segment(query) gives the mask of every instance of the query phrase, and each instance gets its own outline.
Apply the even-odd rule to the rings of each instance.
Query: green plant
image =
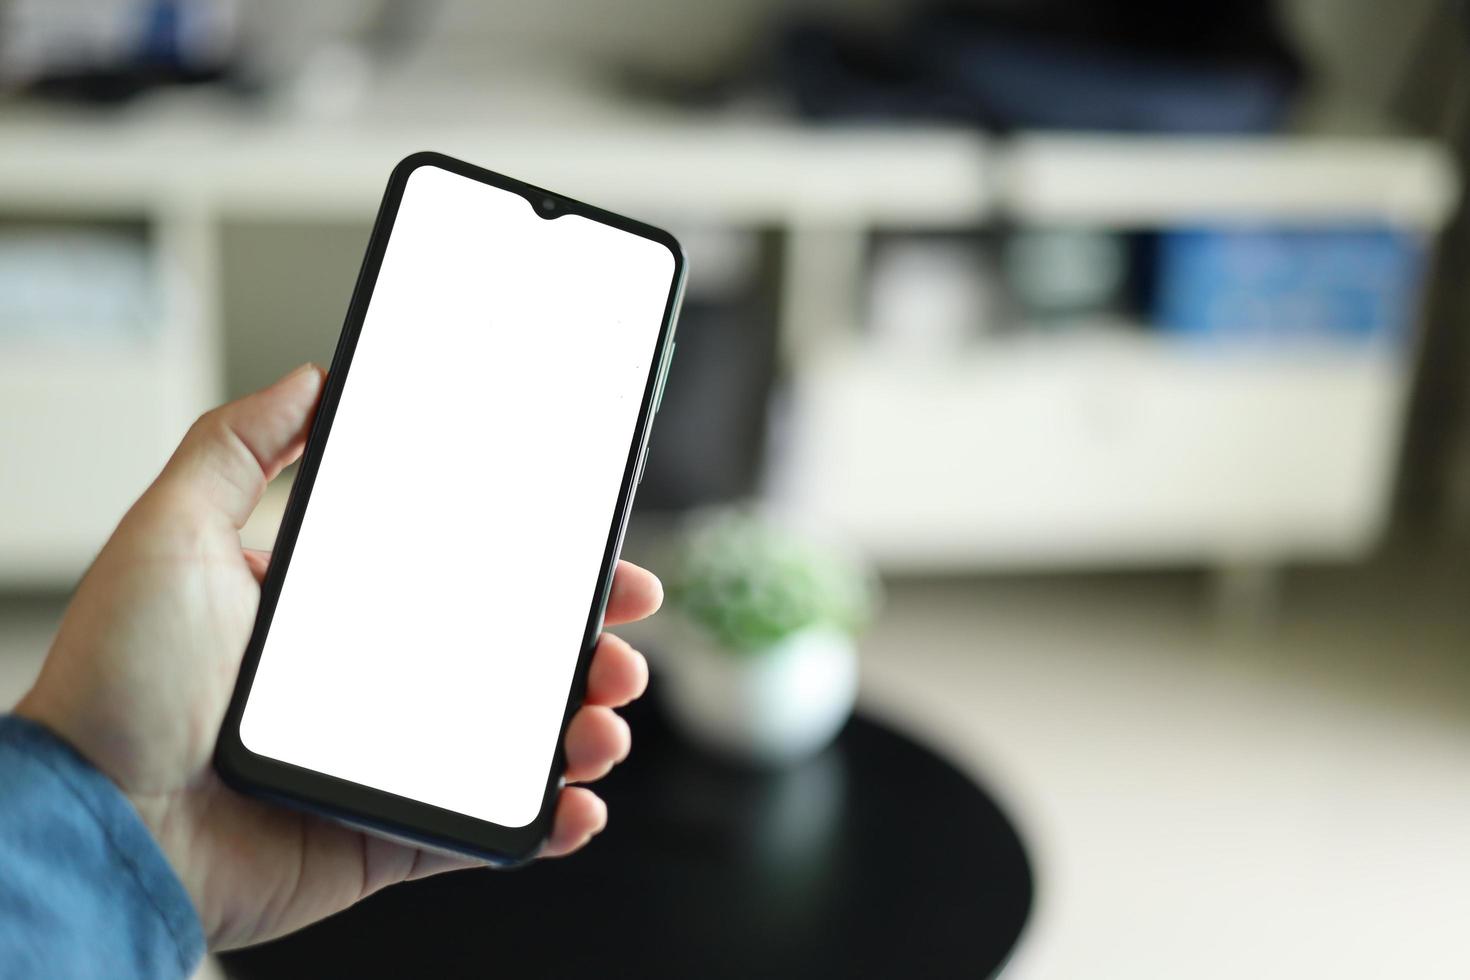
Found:
[[[855,634],[867,623],[876,599],[875,583],[858,562],[749,513],[740,511],[721,511],[696,519],[684,534],[669,588],[670,601],[685,617],[731,653],[754,653],[806,628],[824,626]]]

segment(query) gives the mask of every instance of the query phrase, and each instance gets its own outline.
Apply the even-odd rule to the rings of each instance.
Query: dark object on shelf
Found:
[[[123,103],[148,92],[161,88],[211,84],[230,81],[230,77],[223,69],[215,68],[196,70],[174,66],[135,65],[123,67],[80,70],[50,74],[31,83],[25,90],[27,95],[42,99],[103,105]]]
[[[686,297],[677,333],[677,350],[652,436],[645,476],[635,503],[639,511],[669,511],[743,499],[755,490],[764,450],[768,406],[774,377],[776,357],[774,315],[760,296],[725,301]]]
[[[637,735],[637,750],[601,787],[613,814],[607,831],[574,859],[544,862],[516,872],[468,871],[392,888],[329,920],[276,942],[223,956],[224,971],[233,978],[462,976],[553,977],[983,977],[997,972],[1009,957],[1029,914],[1034,889],[1025,849],[1009,821],[984,790],[930,751],[875,721],[857,716],[828,751],[795,770],[775,775],[725,767],[676,740],[650,706],[641,703],[628,711]]]
[[[227,0],[134,0],[93,9],[84,4],[25,5],[25,9],[12,12],[8,22],[7,53],[14,63],[0,64],[0,79],[8,89],[35,97],[96,104],[122,103],[154,89],[232,81],[235,65],[235,28]]]
[[[1115,0],[1087,3],[1055,1],[1003,7],[987,4],[950,5],[927,9],[898,31],[878,37],[821,23],[799,23],[788,29],[776,70],[778,88],[789,93],[801,115],[816,119],[934,119],[974,123],[994,130],[1057,129],[1150,132],[1232,133],[1269,131],[1280,126],[1301,77],[1300,63],[1285,41],[1271,0],[1182,4],[1159,0]]]

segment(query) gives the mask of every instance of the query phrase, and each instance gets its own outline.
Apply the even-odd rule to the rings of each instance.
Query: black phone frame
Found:
[[[245,793],[323,815],[370,831],[434,849],[467,854],[498,866],[512,866],[532,858],[550,832],[565,764],[565,729],[583,700],[592,653],[601,630],[611,585],[670,359],[687,264],[680,242],[665,230],[432,151],[419,151],[404,158],[392,171],[372,231],[347,314],[261,588],[261,602],[215,749],[214,764],[226,785]],[[523,196],[538,215],[550,221],[571,213],[662,244],[673,254],[674,270],[620,489],[542,802],[536,817],[523,827],[508,827],[253,753],[240,740],[240,723],[338,406],[407,182],[414,171],[428,165]]]

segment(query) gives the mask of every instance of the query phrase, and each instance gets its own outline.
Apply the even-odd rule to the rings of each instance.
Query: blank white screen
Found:
[[[674,271],[673,253],[659,243],[574,215],[542,220],[522,197],[431,166],[419,166],[407,183],[241,723],[241,741],[258,754],[514,828],[530,823],[540,807]]]

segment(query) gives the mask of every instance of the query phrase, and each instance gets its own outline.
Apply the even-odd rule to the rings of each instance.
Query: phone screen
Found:
[[[543,219],[523,196],[426,164],[409,175],[243,712],[240,741],[256,754],[509,827],[523,827],[538,815],[593,602],[676,267],[669,247],[579,214]]]

